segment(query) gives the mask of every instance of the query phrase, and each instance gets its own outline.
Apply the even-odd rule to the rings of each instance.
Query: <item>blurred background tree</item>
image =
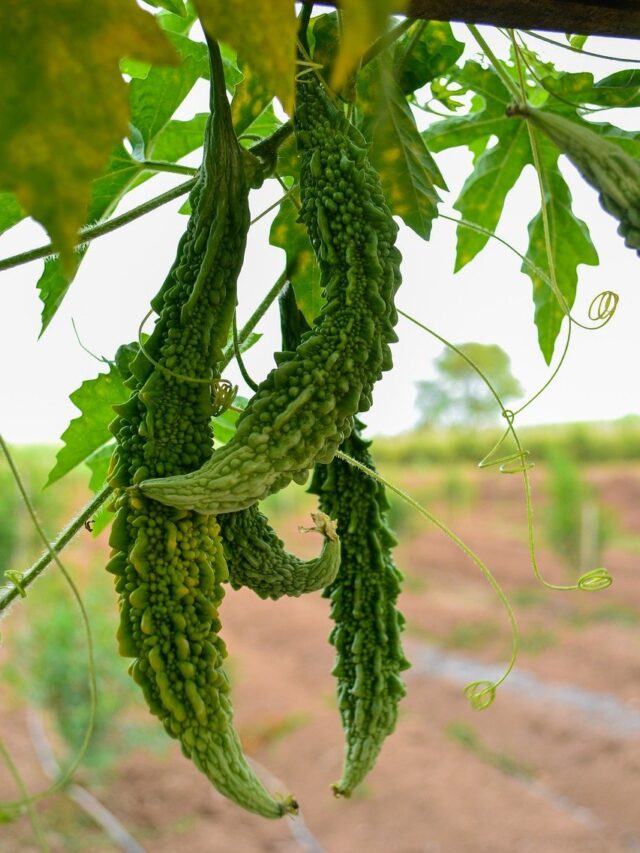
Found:
[[[501,413],[494,397],[476,371],[453,350],[447,349],[435,360],[436,380],[416,382],[417,392],[416,404],[419,414],[419,425],[434,427],[481,427],[493,425],[499,418]],[[457,344],[458,349],[489,378],[500,397],[505,402],[522,394],[521,383],[512,375],[510,358],[503,349],[496,345],[488,345],[475,342]]]

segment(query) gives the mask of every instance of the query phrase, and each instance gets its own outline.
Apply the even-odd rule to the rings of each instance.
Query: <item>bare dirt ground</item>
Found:
[[[247,814],[218,796],[173,743],[163,756],[133,750],[110,783],[92,789],[150,853],[293,853],[300,850],[330,853],[596,853],[640,850],[640,467],[610,466],[588,472],[591,480],[616,517],[616,534],[602,561],[616,578],[612,588],[598,593],[544,591],[533,581],[529,567],[521,479],[483,471],[469,474],[470,497],[463,506],[436,499],[432,507],[482,556],[514,603],[523,641],[515,675],[532,677],[499,689],[495,703],[482,713],[471,710],[462,692],[467,672],[480,665],[492,673],[509,657],[510,636],[505,612],[478,571],[441,533],[413,521],[396,553],[406,577],[402,606],[408,621],[406,647],[417,666],[406,674],[408,689],[396,732],[387,742],[374,771],[352,800],[336,800],[329,789],[340,773],[342,738],[333,696],[327,602],[316,593],[297,600],[264,603],[248,591],[229,592],[223,607],[224,636],[230,651],[237,725],[248,753],[276,779],[276,789],[295,792],[310,834],[289,820],[270,822]],[[105,853],[117,850],[72,803],[59,793],[39,805],[51,850]],[[0,730],[31,790],[44,784],[25,725],[24,710],[8,690],[0,688]],[[25,819],[0,827],[0,851],[23,853],[37,849]],[[296,524],[305,523],[306,506],[277,527],[299,554],[312,553],[318,540],[296,534]],[[568,569],[541,543],[539,550],[541,571],[555,582],[568,583]],[[436,489],[438,475],[414,471],[404,484],[411,489]],[[4,767],[0,772],[0,798],[16,794]],[[543,472],[536,474],[537,514],[544,509]],[[436,656],[428,667],[421,665],[430,649]]]

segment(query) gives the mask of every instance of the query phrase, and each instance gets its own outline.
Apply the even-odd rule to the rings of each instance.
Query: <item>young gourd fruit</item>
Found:
[[[301,219],[307,228],[319,264],[325,301],[319,316],[294,353],[279,353],[276,366],[261,384],[237,423],[237,431],[228,444],[192,473],[143,479],[139,485],[143,494],[170,506],[218,515],[243,509],[286,486],[292,480],[303,483],[315,462],[329,462],[351,428],[351,416],[370,407],[373,384],[392,364],[389,343],[397,339],[393,328],[397,318],[393,298],[400,281],[400,254],[393,244],[398,230],[384,199],[378,175],[369,163],[365,140],[328,97],[315,75],[306,75],[298,83],[294,124],[300,160]]]
[[[617,145],[591,130],[556,113],[520,105],[510,108],[509,114],[524,117],[547,136],[573,164],[587,182],[598,191],[600,203],[604,209],[619,221],[618,232],[624,239],[627,246],[634,249],[640,256],[640,160],[629,155]]]
[[[349,796],[373,767],[385,739],[395,728],[399,702],[406,692],[400,673],[410,666],[402,650],[400,637],[405,620],[395,606],[402,576],[394,564],[391,551],[396,541],[386,522],[388,504],[383,485],[340,458],[335,458],[330,464],[316,466],[309,490],[320,496],[320,507],[336,519],[342,547],[340,568],[334,581],[325,589],[324,596],[331,599],[331,616],[335,623],[330,639],[336,650],[336,661],[333,672],[337,680],[338,705],[346,740],[342,777],[333,787],[336,795]],[[367,441],[359,434],[364,425],[356,419],[353,430],[341,447],[342,451],[370,469],[375,470]]]
[[[251,589],[261,598],[277,599],[283,596],[297,597],[323,588],[335,578],[340,564],[340,543],[336,531],[336,524],[322,512],[312,514],[314,526],[306,530],[320,532],[324,539],[322,550],[318,558],[304,561],[286,551],[284,545],[256,505],[243,511],[220,515],[219,520],[231,586],[235,589],[245,586]]]
[[[135,484],[148,477],[183,473],[203,463],[212,453],[211,417],[214,409],[215,365],[219,362],[236,301],[236,280],[241,266],[249,223],[247,154],[240,147],[233,132],[219,50],[211,43],[212,112],[206,128],[203,163],[191,197],[192,213],[174,265],[152,306],[159,315],[153,332],[131,364],[131,399],[116,408],[118,414],[111,427],[117,441],[109,482],[116,490],[116,515],[110,537],[112,556],[106,569],[115,575],[120,607],[119,647],[121,655],[134,658],[129,671],[143,692],[152,713],[160,718],[168,732],[222,794],[248,810],[272,819],[296,810],[293,799],[277,801],[265,789],[246,762],[233,722],[228,680],[222,665],[227,652],[220,634],[219,607],[228,573],[216,518],[167,507],[140,493]]]

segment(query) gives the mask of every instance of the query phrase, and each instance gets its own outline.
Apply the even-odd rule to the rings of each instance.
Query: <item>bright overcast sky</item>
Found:
[[[67,398],[83,379],[93,377],[102,367],[78,345],[71,323],[73,318],[84,346],[96,354],[112,357],[120,343],[136,340],[138,327],[173,260],[177,243],[187,221],[178,212],[179,200],[92,244],[62,307],[41,340],[37,340],[41,307],[35,286],[43,265],[41,261],[1,273],[3,308],[0,314],[0,431],[12,442],[49,442],[57,439],[77,412]],[[398,239],[403,258],[403,281],[396,304],[454,342],[476,341],[501,345],[511,357],[513,370],[529,396],[543,384],[549,372],[537,347],[530,279],[519,272],[520,260],[495,240],[463,271],[454,276],[455,225],[438,219],[428,244],[403,226]],[[613,418],[640,411],[640,384],[630,368],[640,363],[640,312],[639,259],[616,234],[616,222],[600,209],[595,192],[583,182],[568,162],[562,168],[573,193],[575,213],[588,222],[600,259],[600,267],[580,267],[578,297],[572,314],[585,322],[588,305],[597,292],[612,288],[621,296],[618,311],[607,327],[597,332],[575,332],[567,360],[552,386],[521,417],[520,424]],[[401,318],[398,327],[400,342],[394,346],[395,369],[377,385],[374,408],[365,416],[373,432],[397,433],[415,424],[415,381],[434,377],[433,360],[442,350],[441,344]],[[239,287],[239,325],[243,323],[283,269],[284,252],[268,245],[268,232],[274,213],[264,218],[252,229]],[[529,166],[508,198],[498,233],[521,251],[526,251],[526,225],[539,207],[537,181]],[[279,347],[277,308],[273,307],[259,328],[264,338],[245,356],[249,372],[259,381],[273,365],[271,353]],[[598,78],[626,65],[584,57],[531,40],[532,47],[567,71],[589,70]],[[442,210],[447,213],[470,169],[471,159],[466,149],[454,149],[436,157],[451,191]],[[0,237],[0,256],[8,256],[47,241],[41,227],[26,221]],[[180,182],[180,177],[162,175],[127,196],[118,213]],[[586,48],[599,52],[640,59],[637,41],[592,38]],[[176,117],[186,118],[207,107],[207,87],[201,80]],[[597,117],[633,129],[640,129],[639,110],[600,112]],[[253,195],[252,206],[254,216],[279,197],[281,190],[270,181],[267,188]],[[506,40],[484,27],[485,36],[500,55],[506,55]],[[227,375],[247,393],[234,368]],[[455,24],[456,36],[469,40],[464,27]],[[478,56],[476,48],[469,42],[466,57]],[[197,166],[198,155],[185,161]]]

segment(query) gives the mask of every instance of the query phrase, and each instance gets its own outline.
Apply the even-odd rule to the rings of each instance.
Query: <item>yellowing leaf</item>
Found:
[[[0,5],[0,29],[3,45],[0,55],[0,127],[0,187],[14,192],[23,209],[46,226],[55,248],[59,250],[69,274],[75,265],[74,250],[79,227],[85,222],[90,196],[90,182],[102,172],[115,145],[126,135],[129,115],[126,85],[119,70],[119,62],[125,55],[153,63],[175,63],[178,58],[153,19],[132,0],[4,0]]]
[[[341,89],[350,73],[354,70],[362,55],[375,39],[383,33],[390,14],[402,12],[408,3],[401,0],[342,0],[340,7],[342,11],[342,36],[341,47],[331,75],[331,87],[337,91]]]
[[[267,2],[256,2],[252,0],[194,0],[204,28],[211,37],[225,42],[237,51],[239,58],[246,62],[264,82],[268,89],[278,97],[287,113],[292,114],[293,109],[296,66],[296,43],[297,25],[293,0],[271,0]]]

